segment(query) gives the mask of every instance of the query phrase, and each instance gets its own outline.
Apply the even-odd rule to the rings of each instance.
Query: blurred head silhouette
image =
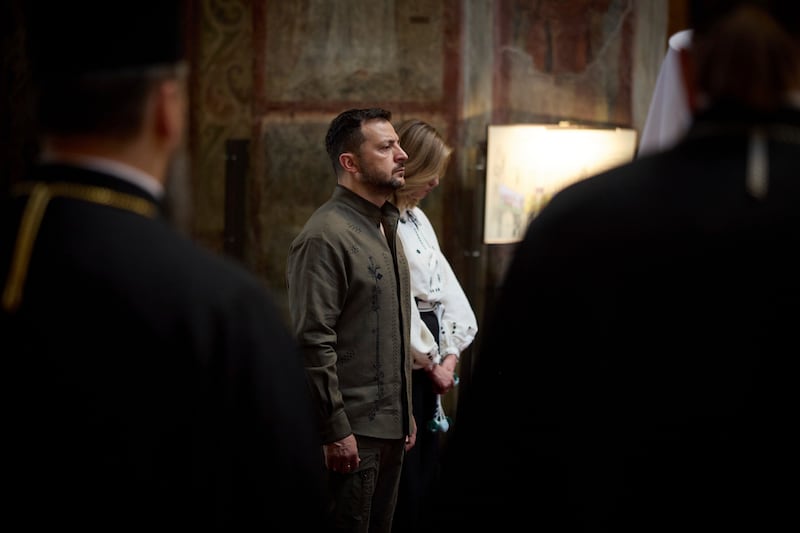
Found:
[[[28,51],[34,85],[37,91],[38,127],[43,154],[56,154],[60,157],[99,157],[124,163],[146,172],[164,185],[166,214],[181,227],[187,224],[189,194],[186,175],[185,138],[188,105],[187,72],[182,4],[181,0],[143,0],[129,3],[107,2],[78,3],[49,0],[30,0],[25,6]]]
[[[689,103],[695,112],[711,105],[731,106],[761,112],[770,112],[785,105],[788,97],[795,91],[800,90],[800,2],[779,0],[689,0],[689,16],[693,33],[691,46],[680,52]]]

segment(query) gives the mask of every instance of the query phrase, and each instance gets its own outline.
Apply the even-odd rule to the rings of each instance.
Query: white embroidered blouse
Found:
[[[425,368],[434,363],[438,364],[446,355],[453,354],[457,357],[473,342],[478,329],[476,316],[451,266],[441,251],[438,240],[430,220],[419,207],[402,210],[397,232],[401,240],[410,269],[412,297],[418,302],[418,307],[411,312],[411,349],[414,359],[414,369]],[[421,318],[420,309],[436,311],[440,330],[438,348],[433,336]]]

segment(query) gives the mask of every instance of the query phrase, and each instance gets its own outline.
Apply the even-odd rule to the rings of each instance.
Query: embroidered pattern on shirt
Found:
[[[373,365],[377,387],[377,393],[372,406],[368,414],[369,420],[374,420],[379,410],[380,400],[384,394],[384,371],[381,363],[380,350],[381,319],[380,314],[381,309],[380,302],[380,297],[382,290],[379,284],[384,275],[380,272],[381,267],[375,263],[374,258],[370,255],[369,260],[368,269],[374,281],[372,292],[372,305],[371,309],[375,318],[374,326],[372,331],[375,347],[375,361]]]

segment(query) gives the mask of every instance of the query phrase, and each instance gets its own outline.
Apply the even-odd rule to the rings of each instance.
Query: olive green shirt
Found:
[[[290,246],[287,263],[287,282],[292,329],[300,346],[318,415],[321,434],[325,444],[352,434],[389,439],[403,438],[410,433],[412,360],[409,350],[409,319],[411,308],[409,268],[396,232],[399,214],[395,206],[387,202],[380,208],[338,184],[330,199],[315,211]],[[386,236],[380,231],[382,221]]]

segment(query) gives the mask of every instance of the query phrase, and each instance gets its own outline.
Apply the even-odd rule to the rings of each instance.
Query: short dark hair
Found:
[[[376,119],[391,121],[391,112],[381,108],[365,108],[363,109],[350,109],[341,113],[331,121],[325,140],[326,149],[333,167],[334,173],[338,176],[340,167],[339,162],[339,155],[345,152],[357,152],[364,140],[361,127],[364,122]]]
[[[122,76],[92,79],[68,79],[51,82],[46,85],[38,87],[38,121],[40,129],[47,134],[63,135],[102,134],[112,138],[123,140],[134,136],[142,127],[145,108],[149,94],[154,85],[167,78],[179,77],[180,69],[177,65],[173,68],[166,68],[156,74],[137,72]]]
[[[716,23],[723,19],[738,8],[749,6],[761,10],[773,17],[776,23],[784,28],[787,32],[796,36],[800,33],[800,9],[797,1],[777,0],[691,0],[688,5],[689,23],[695,34],[705,34]]]
[[[784,104],[787,92],[795,88],[800,71],[800,6],[797,1],[773,0],[692,0],[689,5],[691,26],[693,30],[690,52],[693,58],[694,78],[696,86],[710,102],[747,108],[758,111],[770,111]]]

